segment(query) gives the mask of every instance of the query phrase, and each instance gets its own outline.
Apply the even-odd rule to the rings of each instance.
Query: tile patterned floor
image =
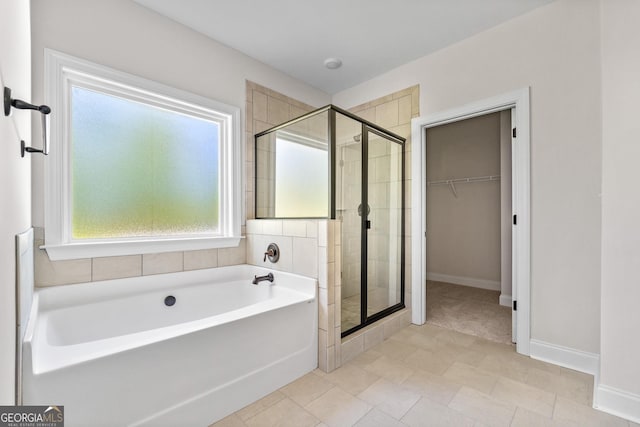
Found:
[[[452,284],[443,282],[427,281],[427,322],[438,326],[481,337],[500,343],[511,344],[511,308],[499,305],[500,292]]]
[[[316,370],[216,423],[215,427],[280,426],[378,426],[382,427],[409,426],[602,426],[638,427],[634,423],[591,409],[593,376],[534,360],[514,352],[513,347],[432,325],[410,325],[379,345],[371,349],[329,374]]]

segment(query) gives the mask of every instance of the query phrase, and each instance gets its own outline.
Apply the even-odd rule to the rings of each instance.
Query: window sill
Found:
[[[45,249],[51,261],[117,256],[134,255],[156,253],[208,249],[237,247],[243,237],[232,237],[200,238],[155,240],[143,240],[120,242],[98,242],[43,245],[39,249]]]

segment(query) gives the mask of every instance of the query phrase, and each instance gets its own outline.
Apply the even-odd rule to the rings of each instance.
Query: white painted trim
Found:
[[[45,164],[45,248],[52,260],[121,255],[237,246],[241,237],[242,212],[244,196],[242,167],[244,160],[241,126],[241,112],[240,108],[81,59],[49,49],[44,49],[45,62],[45,102],[52,107],[50,154]],[[68,139],[70,124],[68,113],[70,86],[72,84],[99,91],[183,114],[203,118],[218,123],[220,132],[219,234],[205,234],[194,236],[154,236],[147,238],[109,239],[98,239],[87,241],[75,241],[71,238],[69,205],[70,193],[69,164],[70,160]]]
[[[530,118],[529,87],[468,104],[461,107],[412,119],[412,128],[412,208],[412,323],[423,324],[426,320],[426,210],[423,202],[426,198],[426,159],[424,149],[427,128],[504,110],[515,108],[515,126],[517,130],[517,138],[512,155],[515,167],[513,172],[512,183],[515,196],[512,201],[515,213],[518,217],[518,225],[513,227],[513,294],[517,296],[518,305],[517,318],[517,351],[525,355],[529,355],[530,333]]]
[[[599,410],[631,421],[636,423],[640,423],[640,395],[600,384],[596,388],[597,402],[594,407]]]
[[[501,294],[499,300],[499,304],[502,306],[512,307],[512,295],[509,295]]]
[[[45,249],[50,260],[54,261],[87,258],[133,255],[193,250],[217,248],[223,248],[238,247],[240,242],[244,237],[236,237],[196,238],[188,238],[178,239],[125,241],[101,242],[91,243],[55,245],[44,245],[39,248]]]
[[[587,352],[554,344],[532,339],[530,345],[530,354],[531,358],[539,360],[582,372],[596,376],[599,369],[599,354]]]
[[[491,290],[500,290],[500,281],[495,281],[476,278],[460,276],[456,276],[437,273],[431,272],[427,272],[427,280],[443,282]]]

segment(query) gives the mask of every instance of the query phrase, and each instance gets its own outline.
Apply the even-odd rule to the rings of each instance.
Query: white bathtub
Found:
[[[23,346],[23,404],[65,405],[66,426],[205,426],[254,401],[317,367],[317,319],[316,280],[273,270],[275,281],[251,284],[252,276],[268,274],[269,270],[252,266],[237,266],[56,287],[36,291]],[[171,308],[163,302],[169,294],[177,299]]]

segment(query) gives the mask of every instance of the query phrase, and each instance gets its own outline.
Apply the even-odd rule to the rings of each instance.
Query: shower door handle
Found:
[[[371,229],[371,222],[370,220],[366,220],[366,229]]]

